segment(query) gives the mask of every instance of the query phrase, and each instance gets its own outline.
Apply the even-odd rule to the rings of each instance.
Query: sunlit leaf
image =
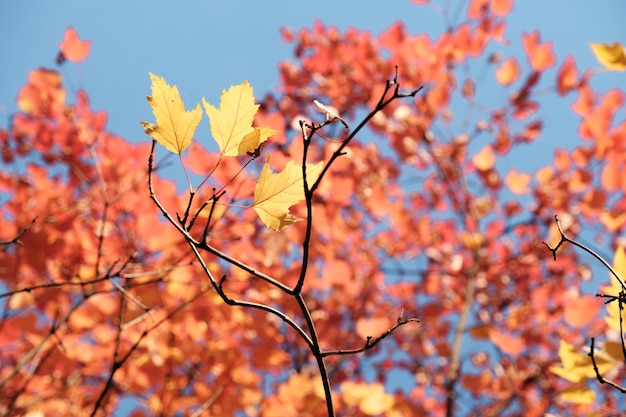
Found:
[[[257,182],[252,206],[266,226],[273,230],[278,231],[299,220],[290,213],[289,208],[293,205],[304,199],[304,183],[302,173],[302,167],[293,161],[289,161],[284,170],[278,173],[273,173],[269,165],[270,157],[269,153],[265,164]],[[307,164],[307,181],[309,185],[317,179],[323,168],[323,161],[316,164]]]
[[[508,86],[517,80],[520,76],[520,67],[517,61],[514,57],[512,57],[502,62],[496,71],[496,78],[498,82],[504,86]]]
[[[356,328],[357,333],[362,339],[366,339],[368,337],[376,337],[383,333],[393,326],[393,321],[390,317],[386,316],[380,316],[382,317],[362,318],[357,321]]]
[[[259,106],[255,101],[253,90],[247,80],[222,92],[219,109],[210,104],[203,98],[205,110],[210,120],[210,126],[213,137],[217,143],[222,154],[226,156],[237,156],[254,150],[270,136],[278,132],[267,128],[256,130],[251,126]]]
[[[145,122],[139,122],[144,126],[145,132],[156,140],[167,149],[172,152],[180,154],[187,148],[193,139],[195,130],[202,117],[202,113],[199,104],[193,110],[185,111],[183,101],[176,86],[169,86],[163,78],[150,73],[150,77],[152,82],[152,96],[148,96],[147,99],[152,109],[156,120],[156,124]]]
[[[511,169],[507,174],[504,181],[508,188],[514,193],[520,195],[526,194],[530,191],[528,187],[530,183],[531,179],[531,175],[527,173],[520,173],[515,169]]]
[[[254,127],[251,132],[244,136],[238,147],[238,154],[240,155],[245,153],[254,151],[256,149],[271,136],[280,132],[269,128],[262,128]]]
[[[619,41],[611,44],[600,44],[594,43],[590,44],[592,50],[598,61],[606,68],[610,70],[622,71],[626,70],[626,49]]]
[[[379,383],[362,383],[349,381],[343,383],[341,386],[342,397],[346,404],[353,406],[357,406],[363,414],[373,416],[383,414],[393,406],[395,401],[393,396],[385,392],[384,386]]]
[[[487,171],[493,168],[494,164],[495,164],[496,158],[491,145],[486,145],[481,151],[474,155],[472,161],[475,167],[480,171]]]

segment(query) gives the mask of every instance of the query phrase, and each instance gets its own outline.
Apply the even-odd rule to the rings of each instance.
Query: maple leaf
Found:
[[[140,122],[144,128],[146,133],[156,140],[167,149],[172,152],[180,154],[190,145],[196,128],[202,117],[202,113],[199,104],[193,110],[185,111],[184,106],[184,102],[180,97],[177,87],[168,85],[163,78],[150,73],[150,77],[152,82],[152,96],[147,96],[147,100],[152,108],[156,121],[156,125],[148,122]]]
[[[597,59],[603,66],[609,70],[624,71],[626,70],[626,49],[621,43],[616,42],[612,44],[601,44],[591,43],[590,46]]]
[[[60,51],[64,58],[73,62],[80,62],[87,58],[91,47],[91,40],[86,40],[84,41],[79,38],[77,32],[73,27],[69,26],[64,33],[64,39],[59,44]]]
[[[268,128],[252,128],[252,121],[260,105],[254,103],[253,90],[247,80],[242,83],[222,91],[219,108],[214,107],[203,98],[205,110],[210,120],[210,127],[212,134],[220,149],[221,154],[227,156],[237,156],[254,150],[270,136],[279,132]]]
[[[289,161],[284,170],[278,173],[273,173],[269,166],[270,157],[269,153],[265,164],[257,182],[252,206],[266,226],[275,231],[279,231],[299,220],[289,213],[289,208],[293,205],[304,199],[304,183],[302,175],[302,168],[293,161]],[[323,167],[323,161],[316,164],[307,164],[307,181],[309,185],[317,179]]]

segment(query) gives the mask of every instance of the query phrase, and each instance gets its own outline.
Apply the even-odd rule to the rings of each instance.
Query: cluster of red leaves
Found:
[[[537,32],[521,36],[525,60],[485,51],[504,38],[511,0],[472,0],[463,19],[437,38],[413,33],[399,22],[377,36],[352,28],[343,32],[318,22],[310,29],[282,31],[285,40],[294,44],[297,61],[280,63],[281,95],[267,95],[256,123],[282,132],[266,144],[276,168],[303,156],[298,118],[317,119],[312,99],[332,104],[346,119],[375,105],[398,64],[402,89],[430,86],[416,101],[397,101],[370,120],[372,138],[364,133],[336,162],[314,199],[314,236],[304,292],[324,349],[355,348],[393,326],[402,310],[421,319],[419,328],[402,327],[380,345],[372,368],[365,372],[359,357],[327,358],[339,414],[442,415],[448,409],[478,414],[542,416],[546,413],[578,415],[590,412],[592,407],[565,403],[557,397],[568,384],[548,370],[557,363],[560,339],[580,346],[607,327],[598,314],[602,302],[577,290],[590,271],[567,248],[556,263],[541,242],[559,240],[552,216],[559,214],[572,237],[580,231],[577,214],[600,227],[604,238],[615,246],[625,223],[626,185],[620,173],[626,161],[626,122],[615,119],[625,94],[617,90],[602,94],[592,91],[589,74],[580,74],[571,55],[560,62]],[[0,247],[0,289],[3,302],[0,324],[0,414],[19,415],[38,410],[65,415],[111,414],[125,394],[141,404],[134,416],[209,410],[214,415],[256,414],[284,416],[322,415],[325,408],[306,346],[277,319],[261,313],[228,307],[208,287],[187,246],[172,227],[164,227],[146,191],[148,144],[134,145],[106,131],[106,114],[90,110],[87,94],[80,90],[71,105],[57,71],[33,71],[17,98],[20,110],[7,130],[0,130],[0,152],[7,169],[0,172],[0,241],[10,240],[36,216],[35,224],[20,238],[21,244]],[[297,279],[304,221],[276,234],[259,224],[253,211],[220,206],[212,216],[211,243],[250,266],[292,286]],[[584,141],[569,150],[555,150],[553,163],[531,175],[514,170],[504,173],[500,161],[543,134],[538,86],[557,95],[576,95],[572,109],[581,118],[579,134]],[[271,305],[298,320],[299,307],[274,288],[257,284],[247,273],[216,260],[208,266],[215,276],[229,275],[223,285],[231,295]],[[255,187],[236,159],[224,160],[209,181],[217,188],[228,183],[227,198],[237,205]],[[510,95],[498,108],[479,103],[481,84],[467,75],[467,67],[483,65]],[[156,174],[155,189],[170,212],[184,212],[186,196]],[[184,160],[190,169],[203,175],[212,170],[219,158],[192,143]],[[327,160],[339,144],[316,136],[308,154],[311,161]],[[405,372],[404,388],[383,396],[366,382],[398,385],[393,370]],[[365,404],[367,395],[386,400],[383,410]],[[603,407],[617,407],[610,391],[600,397]],[[472,112],[457,112],[453,103],[463,100]],[[205,186],[196,201],[208,200],[210,186]],[[340,139],[342,131],[328,130],[327,138]],[[294,216],[305,217],[304,207],[295,207]]]
[[[337,163],[315,209],[315,238],[310,249],[320,268],[309,285],[318,290],[319,321],[327,346],[358,344],[361,337],[383,330],[394,319],[392,309],[402,306],[424,320],[418,332],[398,331],[395,344],[412,359],[388,352],[383,366],[374,368],[375,379],[390,383],[389,369],[401,369],[416,377],[418,384],[396,394],[413,415],[444,412],[450,389],[469,390],[475,399],[458,399],[466,410],[489,410],[495,416],[513,409],[520,415],[591,412],[591,406],[574,406],[557,398],[566,385],[547,369],[558,362],[559,339],[583,346],[590,336],[606,330],[600,315],[602,301],[579,291],[581,282],[590,278],[589,269],[569,250],[554,264],[541,240],[555,243],[560,238],[553,223],[555,214],[566,215],[569,233],[575,236],[580,230],[577,214],[584,214],[585,225],[596,224],[605,242],[617,245],[626,220],[623,174],[626,121],[616,121],[616,114],[623,102],[623,91],[596,94],[590,86],[590,74],[580,74],[571,55],[559,64],[550,42],[541,41],[538,31],[520,36],[527,63],[512,57],[502,61],[499,54],[485,55],[490,41],[503,41],[509,1],[472,1],[465,20],[434,40],[423,34],[410,34],[402,23],[396,23],[378,36],[352,28],[343,32],[316,21],[312,29],[282,30],[285,40],[294,43],[298,61],[280,64],[283,95],[269,98],[264,108],[268,115],[284,114],[283,131],[294,125],[292,118],[316,116],[306,112],[314,98],[330,103],[344,115],[374,107],[384,81],[398,64],[402,87],[431,86],[415,103],[397,102],[372,119],[370,127],[380,138],[352,143],[346,156]],[[556,150],[553,163],[531,175],[514,168],[505,173],[497,162],[540,137],[547,120],[542,120],[539,90],[578,96],[572,108],[581,117],[579,133],[584,142],[568,151]],[[509,100],[497,108],[478,103],[473,80],[461,79],[468,65],[494,66],[495,79],[510,91]],[[451,110],[452,98],[461,96],[475,112],[474,118],[461,120],[466,129],[444,136],[465,113]],[[320,140],[318,158],[327,157],[334,145]],[[298,132],[294,132],[287,154],[298,156]],[[611,392],[601,399],[609,409],[616,406]],[[338,368],[352,375],[355,364],[351,362]],[[457,332],[463,333],[461,348],[452,343]],[[358,297],[359,303],[346,302],[345,294]],[[425,408],[424,396],[437,400]],[[353,318],[339,327],[340,317]]]
[[[211,409],[222,416],[257,405],[262,397],[262,375],[250,372],[250,364],[259,370],[276,373],[289,362],[288,353],[275,348],[284,339],[275,325],[251,326],[268,321],[266,317],[231,309],[222,303],[199,276],[187,246],[172,228],[156,226],[161,220],[148,196],[146,167],[150,148],[149,143],[133,144],[106,131],[106,113],[92,111],[85,91],[76,92],[73,104],[68,104],[60,73],[42,68],[30,73],[16,100],[20,109],[7,130],[0,130],[0,147],[4,166],[0,174],[0,190],[2,197],[0,241],[8,242],[35,218],[34,224],[19,238],[19,243],[0,246],[0,292],[2,296],[0,327],[0,415],[22,415],[40,410],[57,415],[110,415],[123,395],[141,398],[143,407],[167,416],[215,399],[216,392],[222,400]],[[180,210],[175,185],[156,176],[154,185],[164,194],[163,203],[175,210]],[[234,216],[219,225],[224,229],[236,222]],[[249,234],[244,227],[229,235]]]

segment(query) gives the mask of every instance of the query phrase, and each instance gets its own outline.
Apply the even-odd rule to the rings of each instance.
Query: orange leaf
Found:
[[[601,174],[601,183],[604,188],[608,191],[615,191],[619,187],[621,179],[622,173],[620,168],[618,164],[612,157],[603,168]]]
[[[604,225],[609,231],[614,232],[618,230],[623,226],[626,221],[626,213],[616,212],[604,212],[600,214],[600,219]]]
[[[377,337],[387,331],[391,327],[393,326],[392,320],[388,317],[382,317],[362,318],[357,321],[356,328],[357,335],[362,338],[365,339],[369,337]]]
[[[543,184],[547,184],[554,176],[554,168],[550,166],[545,166],[547,167],[543,167],[536,171],[535,176],[538,182],[542,183]]]
[[[504,181],[506,185],[513,193],[521,195],[526,194],[529,192],[528,186],[531,180],[531,175],[527,173],[519,173],[516,169],[512,169],[506,176]]]
[[[513,0],[492,0],[490,5],[492,13],[497,16],[504,16],[510,13],[513,6]]]
[[[554,151],[554,165],[561,171],[567,171],[569,168],[571,162],[570,157],[568,150],[557,148]]]
[[[393,396],[385,392],[384,386],[379,383],[359,383],[347,381],[341,385],[342,398],[347,404],[352,406],[357,405],[361,413],[371,416],[385,414],[393,405],[395,401]]]
[[[540,36],[538,31],[535,31],[530,34],[523,33],[522,36],[523,48],[529,60],[529,62],[533,70],[540,72],[552,67],[555,63],[555,55],[552,51],[552,42],[539,43]]]
[[[597,213],[589,213],[589,211],[598,211],[602,210],[605,206],[607,198],[606,191],[598,189],[593,189],[588,191],[582,199],[582,202],[585,204],[581,207],[590,215],[594,215]]]
[[[508,86],[514,82],[519,78],[520,74],[520,67],[517,61],[513,56],[501,63],[499,67],[496,71],[496,78],[498,82],[504,86]]]
[[[603,304],[601,300],[594,296],[588,295],[584,295],[579,298],[573,299],[566,303],[564,311],[564,317],[566,322],[573,327],[582,327],[590,323],[598,314]]]
[[[472,0],[468,6],[467,15],[470,19],[478,19],[488,10],[489,0]]]
[[[464,388],[471,392],[476,396],[483,396],[485,391],[490,388],[492,382],[492,378],[490,372],[484,372],[478,375],[467,374],[462,377],[461,382]]]
[[[570,91],[578,88],[580,84],[578,80],[579,76],[578,70],[577,70],[573,56],[568,55],[565,59],[557,74],[557,90],[560,95],[564,95]]]
[[[487,171],[493,168],[496,162],[496,158],[491,145],[487,145],[471,159],[475,167],[480,171]]]
[[[58,44],[61,52],[66,59],[73,62],[80,62],[87,58],[91,47],[91,41],[89,40],[82,41],[73,27],[69,26],[65,32],[63,41]]]
[[[509,354],[513,356],[517,356],[525,347],[525,343],[523,339],[519,337],[513,336],[511,334],[502,332],[494,328],[490,330],[489,336],[492,342],[503,352]]]
[[[51,117],[56,117],[65,109],[65,103],[66,93],[62,86],[62,76],[56,71],[45,69],[39,69],[30,72],[28,75],[28,83],[20,89],[16,102],[20,110],[34,117],[45,115]]]

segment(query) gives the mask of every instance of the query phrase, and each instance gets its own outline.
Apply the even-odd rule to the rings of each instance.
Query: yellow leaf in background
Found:
[[[622,351],[622,346],[620,342],[608,341],[600,344],[602,350],[598,354],[608,357],[608,360],[611,361],[612,360],[616,365],[622,362],[624,359]],[[594,352],[594,356],[595,354],[598,352]]]
[[[573,345],[562,340],[560,341],[559,356],[562,363],[562,367],[549,367],[550,371],[567,380],[573,382],[580,382],[589,379],[596,378],[596,374],[590,357],[586,354],[582,353],[575,349]],[[596,361],[600,374],[603,374],[614,366],[615,362],[600,355],[595,355]]]
[[[253,140],[248,139],[245,145],[240,146],[246,137],[255,131],[251,124],[260,105],[254,103],[253,90],[247,80],[222,92],[219,109],[213,106],[203,99],[205,110],[210,119],[210,126],[212,134],[220,149],[221,154],[227,156],[236,156],[255,149],[272,134],[268,132],[272,129],[267,129],[264,134],[258,134],[259,142],[255,144]]]
[[[247,152],[251,152],[258,148],[260,144],[264,142],[271,136],[280,132],[269,128],[256,128],[252,128],[254,129],[244,137],[239,145],[238,154],[241,155]]]
[[[269,166],[270,156],[269,153],[265,164],[257,182],[252,206],[266,226],[275,231],[279,231],[299,220],[288,212],[290,207],[304,199],[304,184],[301,165],[297,165],[294,161],[289,161],[283,171],[279,173],[273,173]],[[316,164],[307,164],[307,181],[309,186],[317,179],[323,168],[323,161]]]
[[[384,386],[379,383],[368,383],[346,382],[341,385],[342,396],[345,403],[351,406],[358,406],[361,412],[366,415],[381,415],[393,407],[395,400],[393,396],[385,392]]]
[[[568,402],[578,404],[593,404],[596,398],[595,392],[585,386],[574,386],[566,389],[559,394],[560,398]]]
[[[150,73],[152,85],[152,96],[147,96],[147,100],[152,108],[156,120],[156,124],[145,122],[139,122],[143,125],[145,132],[156,140],[167,149],[172,152],[180,154],[188,147],[192,140],[196,128],[202,117],[202,113],[199,103],[194,110],[185,111],[183,101],[176,86],[169,86],[163,78]]]
[[[626,70],[626,48],[621,44],[617,42],[611,44],[590,44],[592,51],[600,63],[609,70],[613,70],[622,71]]]
[[[605,319],[610,328],[620,331],[620,316],[619,303],[616,301],[606,304],[607,316]],[[613,268],[620,277],[626,277],[626,253],[622,246],[618,246],[616,250],[613,264]],[[617,280],[613,274],[609,273],[611,282],[611,285],[601,287],[603,293],[607,295],[618,295],[622,289],[621,283]],[[622,316],[625,321],[626,319],[626,311],[622,311]]]

